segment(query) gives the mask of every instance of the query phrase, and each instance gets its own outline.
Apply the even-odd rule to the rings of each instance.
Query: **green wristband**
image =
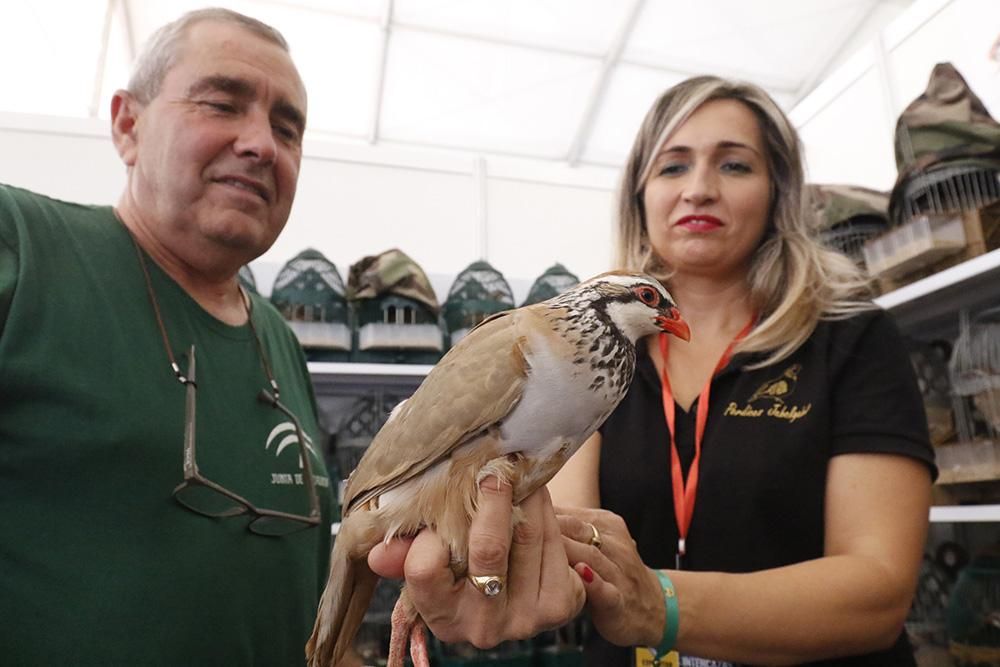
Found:
[[[665,603],[665,625],[659,646],[655,650],[658,658],[673,650],[677,637],[679,626],[679,606],[675,589],[669,577],[661,570],[654,570],[660,581]]]

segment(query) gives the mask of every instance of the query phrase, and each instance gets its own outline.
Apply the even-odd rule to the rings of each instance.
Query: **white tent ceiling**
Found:
[[[286,35],[309,92],[309,137],[327,140],[480,152],[615,168],[622,161],[643,114],[660,90],[692,74],[710,73],[750,80],[764,86],[789,111],[835,68],[911,4],[912,0],[241,0],[216,3],[270,22]],[[84,117],[107,117],[111,92],[125,83],[135,52],[156,27],[206,3],[195,0],[2,0],[0,56],[6,64],[4,85],[0,90],[0,111]]]

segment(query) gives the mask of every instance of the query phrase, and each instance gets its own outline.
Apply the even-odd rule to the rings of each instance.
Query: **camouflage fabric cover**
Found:
[[[556,263],[534,281],[522,306],[533,304],[549,299],[579,284],[579,278],[574,274],[570,272],[560,263]]]
[[[969,87],[962,75],[949,63],[939,63],[934,67],[926,90],[905,109],[898,120],[895,133],[895,152],[898,175],[895,191],[904,181],[938,163],[947,162],[954,164],[958,161],[973,163],[983,162],[985,166],[1000,166],[1000,126],[990,115],[980,99]]]
[[[805,200],[816,231],[828,230],[855,218],[878,218],[884,221],[887,220],[889,197],[887,193],[858,186],[845,185],[807,184],[805,188]]]
[[[921,168],[938,161],[963,157],[996,156],[1000,146],[1000,126],[990,115],[980,99],[969,87],[962,75],[949,63],[939,63],[934,67],[926,90],[903,111],[896,125],[896,159],[899,172]]]
[[[364,257],[349,268],[348,293],[350,299],[375,299],[388,292],[420,302],[436,314],[441,310],[435,293],[427,276],[417,263],[399,249],[390,249],[378,255]]]

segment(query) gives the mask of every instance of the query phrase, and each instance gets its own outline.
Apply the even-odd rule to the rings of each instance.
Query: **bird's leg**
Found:
[[[387,667],[404,667],[404,658],[408,642],[410,646],[410,654],[414,667],[430,667],[426,635],[423,624],[404,587],[392,611],[389,651],[387,662]]]
[[[422,620],[418,617],[412,626],[410,632],[410,649],[411,661],[415,667],[430,667],[429,653],[427,643],[427,637],[425,625]]]

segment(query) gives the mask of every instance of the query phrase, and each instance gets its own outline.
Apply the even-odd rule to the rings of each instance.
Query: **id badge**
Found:
[[[664,655],[659,657],[656,656],[653,650],[645,647],[636,647],[635,654],[634,667],[680,667],[680,661],[678,651],[671,651]]]

